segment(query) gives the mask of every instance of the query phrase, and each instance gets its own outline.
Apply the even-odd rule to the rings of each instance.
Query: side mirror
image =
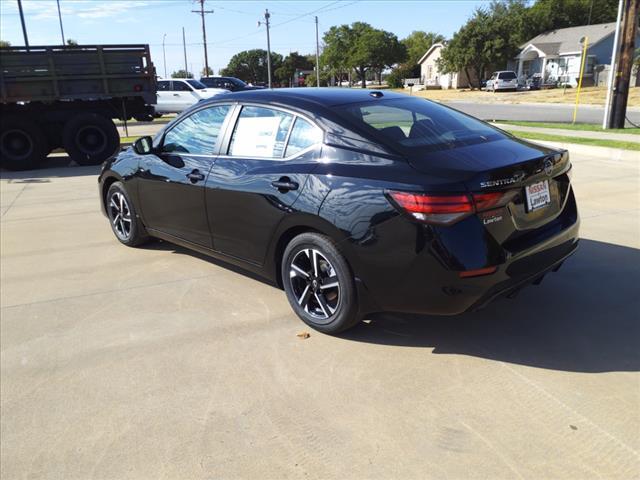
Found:
[[[139,138],[134,142],[133,147],[134,150],[137,154],[142,155],[150,154],[153,150],[152,137],[148,136],[144,136]]]

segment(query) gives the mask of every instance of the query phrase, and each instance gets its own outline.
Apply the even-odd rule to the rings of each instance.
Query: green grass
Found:
[[[515,130],[507,130],[512,134],[517,137],[526,139],[557,142],[579,144],[605,147],[629,150],[640,151],[640,143],[613,140],[575,137],[569,137],[560,135],[556,135],[544,133],[519,131]]]
[[[132,143],[139,138],[141,138],[138,136],[131,136],[127,137],[121,137],[120,139],[120,143],[123,144],[130,144]]]
[[[536,127],[555,129],[560,129],[580,131],[591,131],[600,132],[604,134],[608,133],[620,133],[640,135],[640,128],[633,128],[617,129],[603,130],[600,125],[576,123],[578,124],[542,122],[522,121],[496,121],[496,123],[515,125],[519,126]]]

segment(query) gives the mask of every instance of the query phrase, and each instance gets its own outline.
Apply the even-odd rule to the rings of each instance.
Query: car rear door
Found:
[[[173,92],[172,92],[176,107],[176,112],[181,112],[187,109],[199,101],[200,97],[188,83],[182,80],[175,80],[172,82],[173,86]]]
[[[194,111],[174,125],[165,134],[157,154],[144,155],[141,159],[138,174],[138,192],[143,220],[147,228],[208,248],[213,248],[205,207],[204,187],[207,176],[219,147],[218,140],[225,127],[225,120],[232,105],[214,105]]]
[[[258,105],[246,105],[237,107],[230,124],[230,131],[225,153],[218,156],[207,179],[206,201],[207,212],[216,250],[258,265],[263,264],[270,239],[279,222],[288,214],[303,189],[309,173],[315,168],[320,151],[323,132],[309,120],[287,111]]]

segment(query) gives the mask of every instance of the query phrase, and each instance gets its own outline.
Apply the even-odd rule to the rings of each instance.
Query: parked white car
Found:
[[[154,105],[156,114],[175,113],[180,113],[201,100],[221,94],[228,94],[229,90],[218,88],[209,88],[197,80],[193,79],[159,79],[157,83],[157,103]]]
[[[490,79],[487,81],[486,88],[487,91],[495,92],[499,90],[517,90],[518,86],[518,79],[517,74],[513,71],[498,71],[494,72]]]

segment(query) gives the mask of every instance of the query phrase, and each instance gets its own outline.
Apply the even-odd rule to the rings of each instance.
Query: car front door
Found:
[[[200,97],[188,83],[182,80],[172,80],[173,88],[172,94],[176,103],[176,112],[181,112],[187,109],[199,101]]]
[[[165,133],[157,152],[141,158],[138,173],[138,192],[143,220],[147,228],[208,248],[213,247],[205,209],[205,201],[204,188],[207,176],[219,147],[218,139],[225,126],[227,115],[231,109],[231,105],[216,105],[197,110],[174,125]]]
[[[270,239],[275,229],[284,216],[288,213],[303,189],[309,173],[315,168],[322,143],[322,131],[308,120],[294,114],[276,109],[252,105],[237,107],[230,124],[234,124],[225,154],[219,155],[211,170],[207,180],[206,203],[215,249],[225,254],[259,265],[263,264]]]

